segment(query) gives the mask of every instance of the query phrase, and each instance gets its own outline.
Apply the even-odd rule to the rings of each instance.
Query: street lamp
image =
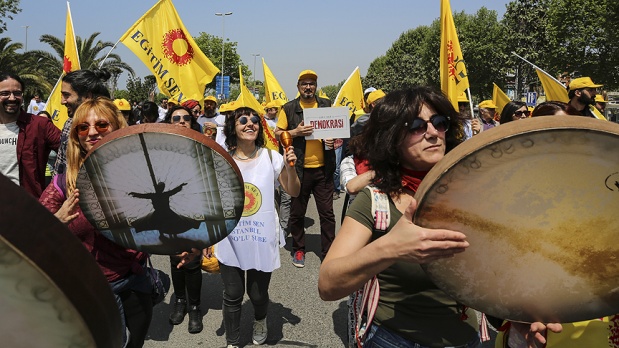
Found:
[[[260,56],[259,52],[258,54],[252,54],[252,55],[254,58],[253,77],[254,75],[253,81],[254,79],[254,87],[253,85],[254,95],[256,92],[256,78],[255,74],[256,68],[256,57]]]
[[[24,52],[28,51],[27,50],[28,38],[28,29],[30,26],[28,25],[24,25],[26,26],[21,26],[25,28],[26,35],[25,42],[25,48]]]
[[[224,93],[224,57],[225,35],[225,16],[231,15],[234,13],[232,12],[228,12],[226,13],[215,13],[216,16],[221,16],[222,18],[222,54],[221,75],[221,84],[220,99],[223,99]]]

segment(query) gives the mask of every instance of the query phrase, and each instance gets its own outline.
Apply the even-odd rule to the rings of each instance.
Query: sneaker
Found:
[[[305,252],[301,250],[299,250],[294,253],[294,254],[292,262],[293,262],[293,265],[299,268],[303,268],[304,267],[305,259]]]
[[[193,305],[189,307],[188,316],[189,317],[188,330],[189,333],[194,334],[201,332],[203,330],[202,315],[201,311],[199,307],[200,306],[198,306]]]
[[[227,347],[225,348],[239,348],[239,346],[235,345],[227,345]]]
[[[341,192],[337,191],[333,193],[333,200],[336,200],[340,198],[340,193]]]
[[[265,318],[261,320],[256,320],[254,321],[253,330],[253,344],[258,345],[260,345],[266,342],[268,332],[267,327],[266,318]]]
[[[187,312],[186,300],[184,299],[176,299],[176,301],[174,304],[172,312],[170,313],[169,320],[170,324],[174,325],[178,325],[183,322],[185,316]]]

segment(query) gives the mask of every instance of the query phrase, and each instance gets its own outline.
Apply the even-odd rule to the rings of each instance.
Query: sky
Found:
[[[263,80],[262,57],[290,99],[296,92],[295,86],[299,72],[306,69],[314,70],[318,75],[318,86],[335,85],[346,79],[358,65],[361,76],[365,76],[371,62],[385,53],[402,33],[422,25],[429,25],[440,16],[440,0],[389,0],[385,1],[351,0],[322,1],[266,0],[262,1],[248,0],[172,0],[183,23],[192,36],[198,36],[201,31],[220,37],[223,33],[226,40],[237,42],[237,53],[259,80]],[[137,20],[155,4],[157,0],[107,0],[103,1],[75,0],[70,3],[75,34],[85,39],[95,32],[101,32],[97,39],[115,43]],[[27,50],[37,49],[51,51],[49,45],[40,43],[39,38],[46,33],[62,39],[64,35],[67,5],[65,0],[21,0],[20,5],[22,11],[11,20],[7,20],[7,30],[0,37],[9,37],[15,42],[27,43]],[[482,7],[497,11],[499,19],[504,15],[508,0],[451,0],[452,11],[463,11],[472,15]],[[151,74],[146,66],[120,42],[113,51],[141,77]],[[125,89],[126,73],[119,80],[118,89]],[[224,18],[215,16],[219,13],[234,13]]]

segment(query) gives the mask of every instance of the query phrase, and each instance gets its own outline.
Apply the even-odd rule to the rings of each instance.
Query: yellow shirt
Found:
[[[324,166],[324,153],[322,140],[306,140],[306,144],[304,162],[304,168],[318,168]],[[288,121],[285,113],[282,107],[278,116],[277,127],[286,130],[288,127]],[[300,102],[301,109],[311,108],[315,108],[319,105],[317,103],[314,99],[313,102],[309,103]]]

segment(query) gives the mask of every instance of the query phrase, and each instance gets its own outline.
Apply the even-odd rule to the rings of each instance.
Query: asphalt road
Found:
[[[332,302],[324,302],[319,297],[317,289],[318,274],[320,263],[320,232],[318,216],[313,198],[309,202],[306,220],[306,240],[307,250],[305,267],[300,269],[293,266],[291,260],[291,241],[288,237],[286,247],[280,250],[281,268],[273,272],[269,292],[271,301],[267,315],[268,339],[264,346],[283,347],[345,347],[346,343],[347,310],[346,299]],[[182,348],[204,347],[209,348],[226,347],[222,315],[222,299],[223,287],[220,275],[203,273],[201,307],[203,314],[204,330],[198,334],[189,334],[187,330],[188,319],[186,315],[184,322],[176,326],[169,324],[168,317],[172,306],[173,290],[168,293],[165,301],[154,307],[152,322],[144,347],[149,348],[167,347]],[[252,346],[253,308],[246,295],[242,310],[241,329],[241,346]],[[156,255],[151,257],[155,267],[169,274],[169,257]],[[336,231],[339,230],[344,195],[333,203],[336,219]],[[485,342],[483,348],[494,347],[494,342]]]
[[[268,335],[266,346],[283,347],[344,347],[346,340],[346,330],[347,314],[346,299],[332,302],[324,302],[319,297],[317,289],[318,272],[320,264],[320,233],[318,216],[313,199],[310,199],[306,220],[307,233],[306,238],[307,250],[305,267],[300,269],[293,266],[291,260],[290,237],[285,248],[280,249],[281,268],[273,272],[269,292],[271,301],[267,315]],[[222,315],[222,299],[223,287],[220,275],[203,273],[201,307],[203,314],[204,330],[198,334],[189,334],[187,330],[188,318],[178,326],[169,325],[168,318],[173,302],[173,290],[168,293],[166,300],[154,307],[153,316],[145,348],[166,347],[182,348],[187,347],[226,347]],[[241,332],[241,346],[252,346],[253,308],[246,295],[242,309]],[[155,267],[169,274],[169,257],[156,255],[151,258]],[[338,230],[342,206],[344,200],[343,197],[333,202]]]

